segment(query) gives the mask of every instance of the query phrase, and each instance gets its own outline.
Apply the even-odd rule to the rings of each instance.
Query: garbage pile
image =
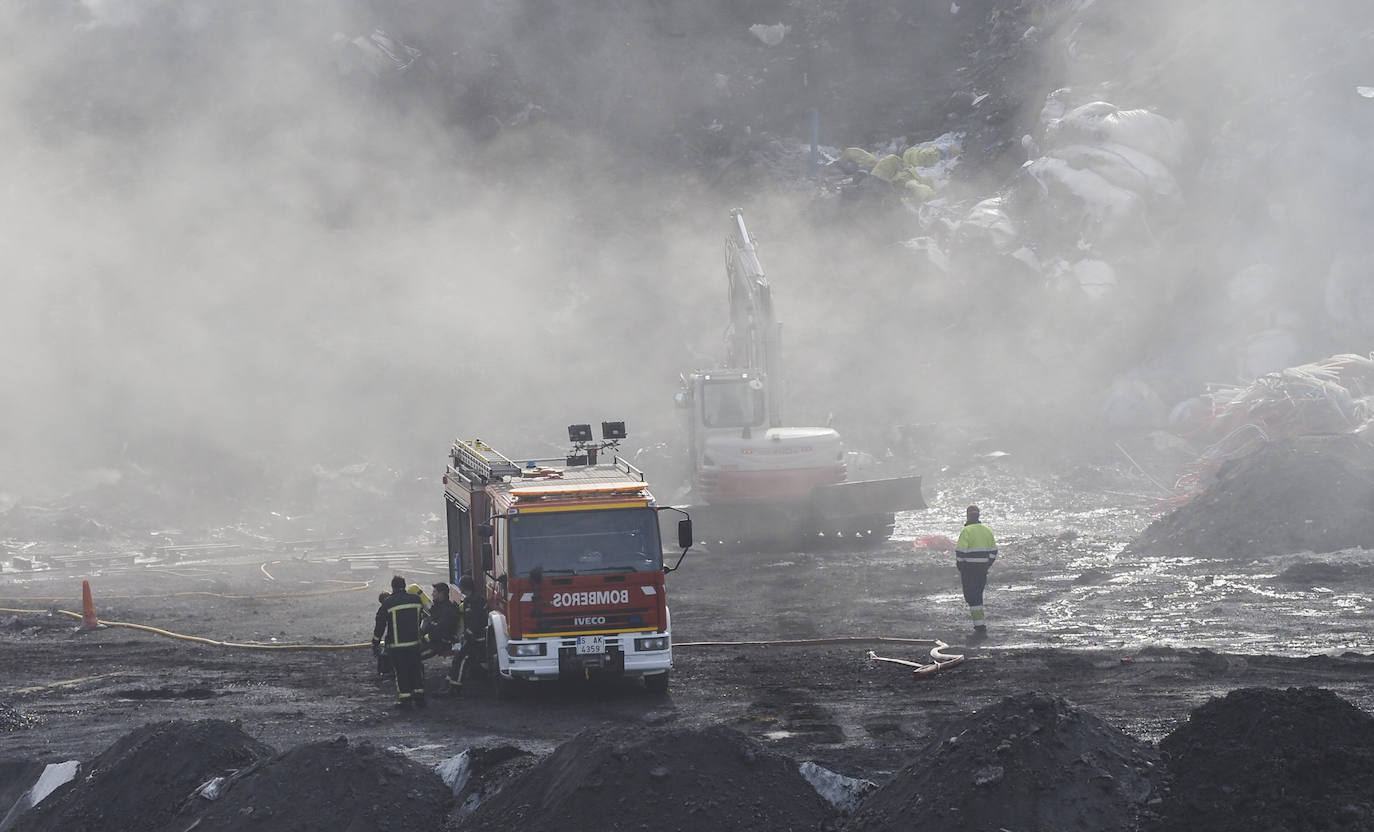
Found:
[[[570,829],[631,830],[650,828],[667,832],[714,832],[726,829],[777,830],[817,829],[835,814],[803,777],[796,762],[769,751],[737,731],[721,726],[698,731],[672,730],[652,733],[591,730],[582,732],[502,790],[498,798],[483,803],[459,828],[465,832],[492,832],[517,828],[531,832],[559,832]]]
[[[1182,492],[1176,503],[1183,504],[1205,486],[1225,463],[1251,453],[1267,442],[1312,434],[1364,433],[1374,414],[1374,360],[1367,356],[1339,354],[1320,361],[1291,367],[1261,376],[1248,385],[1222,387],[1177,405],[1169,418],[1176,433],[1210,443],[1197,461],[1187,469],[1176,486]]]
[[[1374,360],[1367,356],[1342,354],[1260,376],[1248,385],[1220,388],[1176,406],[1170,420],[1176,433],[1209,443],[1177,482],[1178,495],[1164,503],[1174,511],[1151,524],[1125,551],[1234,556],[1337,551],[1354,547],[1374,547],[1374,521],[1367,510],[1374,495],[1374,453],[1369,426],[1374,416]]]
[[[957,137],[947,136],[933,142],[907,147],[901,154],[889,153],[880,157],[862,148],[850,147],[844,150],[838,162],[843,169],[864,174],[892,186],[897,194],[916,203],[928,201],[936,196],[936,169],[944,158],[957,163]]]
[[[1157,825],[1145,827],[1152,832],[1180,832],[1203,829],[1213,832],[1289,832],[1359,830],[1374,829],[1374,717],[1329,691],[1310,687],[1281,690],[1258,688],[1236,690],[1196,708],[1188,719],[1159,744],[1170,774]]]
[[[1374,446],[1361,434],[1303,436],[1270,443],[1251,455],[1219,468],[1216,481],[1191,501],[1153,522],[1124,550],[1124,554],[1159,554],[1216,557],[1246,557],[1304,552],[1323,553],[1357,547],[1374,549],[1374,516],[1368,509],[1374,502]]]
[[[43,832],[51,830],[183,829],[190,821],[179,812],[200,786],[212,779],[249,766],[271,755],[272,749],[245,734],[239,726],[220,720],[172,721],[142,725],[119,739],[82,769],[78,776],[21,816],[12,828],[13,832]]]
[[[1010,697],[951,725],[886,784],[866,798],[845,828],[865,832],[908,830],[1004,829],[1103,832],[1135,830],[1138,815],[1151,797],[1158,774],[1155,750],[1060,698],[1037,692]]]

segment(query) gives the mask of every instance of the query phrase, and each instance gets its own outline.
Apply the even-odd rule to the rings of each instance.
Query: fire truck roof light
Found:
[[[598,495],[626,495],[641,492],[645,487],[645,483],[632,481],[586,484],[549,484],[517,487],[510,490],[510,494],[517,499],[562,498]]]
[[[607,422],[603,421],[601,425],[602,436],[604,440],[622,440],[627,438],[626,426],[624,421]]]

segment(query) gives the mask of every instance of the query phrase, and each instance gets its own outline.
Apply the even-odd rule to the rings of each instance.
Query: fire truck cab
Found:
[[[507,695],[515,683],[608,675],[642,677],[650,692],[666,692],[673,661],[670,613],[665,592],[665,575],[678,566],[665,566],[658,511],[680,512],[678,539],[684,557],[692,539],[691,519],[679,509],[657,506],[641,471],[614,453],[608,463],[598,463],[598,451],[613,448],[624,435],[623,423],[603,423],[603,443],[592,443],[588,424],[569,426],[574,450],[565,458],[509,458],[479,439],[454,441],[445,478],[450,581],[468,573],[488,601],[487,665],[498,695]]]

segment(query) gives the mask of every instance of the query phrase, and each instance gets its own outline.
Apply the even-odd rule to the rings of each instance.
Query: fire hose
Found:
[[[836,636],[805,639],[677,642],[673,646],[679,648],[704,647],[741,647],[802,646],[875,642],[929,646],[932,663],[923,663],[879,656],[871,650],[865,654],[868,659],[913,667],[913,675],[924,676],[961,663],[965,660],[964,655],[945,653],[950,646],[940,640],[882,636]],[[224,641],[178,633],[146,625],[100,619],[99,623],[109,627],[121,627],[210,646],[239,649],[280,650],[331,650],[371,648],[371,642],[343,644],[279,644]],[[46,614],[55,613],[81,620],[84,614],[66,610],[0,608],[0,613],[21,614]]]
[[[878,656],[875,651],[870,650],[864,655],[871,660],[913,667],[913,675],[925,676],[962,663],[965,659],[965,655],[946,653],[949,645],[939,640],[881,636],[837,636],[805,639],[748,641],[712,641],[675,643],[674,647],[759,646],[784,646],[881,642],[930,646],[931,663],[923,663],[900,659]]]
[[[370,642],[343,644],[282,644],[224,641],[178,633],[146,625],[100,619],[99,624],[109,627],[116,627],[132,629],[181,640],[212,646],[243,649],[278,650],[332,650],[366,648],[371,646]],[[81,620],[85,619],[83,613],[59,609],[53,610],[18,609],[0,608],[0,613],[25,614],[46,614],[55,613]]]

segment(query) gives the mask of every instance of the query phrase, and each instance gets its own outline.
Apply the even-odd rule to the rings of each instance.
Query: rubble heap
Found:
[[[1310,687],[1281,690],[1262,688],[1237,689],[1194,710],[1189,719],[1159,744],[1172,778],[1154,832],[1206,829],[1212,832],[1294,832],[1374,829],[1374,717],[1329,691]]]
[[[190,821],[178,812],[199,787],[211,779],[248,766],[271,755],[272,749],[245,734],[238,725],[220,720],[185,721],[180,720],[146,724],[123,736],[87,765],[83,765],[79,775],[19,818],[11,832],[40,832],[59,829],[71,832],[105,832],[109,830],[135,830],[184,829]]]
[[[29,727],[33,724],[32,720],[20,711],[4,703],[0,703],[0,731],[8,731],[21,729]]]
[[[1104,832],[1134,830],[1140,811],[1152,793],[1157,773],[1155,752],[1149,747],[1058,697],[1035,692],[1009,697],[951,725],[910,763],[862,803],[846,829],[874,832],[909,830],[1017,829],[1026,832]]]
[[[1267,444],[1252,454],[1220,468],[1217,480],[1193,500],[1154,522],[1124,550],[1128,554],[1146,553],[1236,557],[1303,552],[1326,553],[1354,547],[1374,548],[1374,516],[1367,510],[1374,500],[1374,448],[1363,434],[1301,436]]]
[[[580,733],[501,791],[500,796],[481,805],[459,828],[465,832],[492,832],[517,828],[531,832],[560,832],[567,829],[636,830],[647,827],[666,832],[714,832],[725,829],[776,830],[816,829],[833,817],[834,812],[801,775],[796,762],[768,751],[739,732],[723,727],[627,734],[612,731],[590,730]]]

